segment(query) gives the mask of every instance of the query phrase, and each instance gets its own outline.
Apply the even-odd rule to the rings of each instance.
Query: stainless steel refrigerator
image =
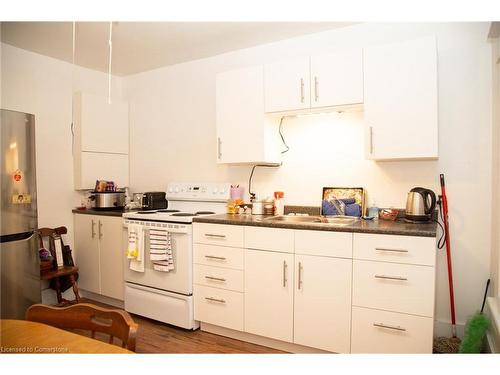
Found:
[[[41,301],[41,288],[38,249],[38,241],[35,230],[38,226],[37,215],[37,204],[35,154],[35,120],[33,115],[19,112],[0,109],[0,162],[1,170],[0,225],[1,229],[0,256],[1,276],[0,280],[1,302],[1,319],[24,319],[26,310],[30,305]]]

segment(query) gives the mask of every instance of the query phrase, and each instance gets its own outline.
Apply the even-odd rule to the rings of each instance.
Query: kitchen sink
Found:
[[[297,223],[319,223],[328,225],[349,225],[353,224],[359,220],[359,217],[345,216],[331,216],[327,217],[321,216],[302,216],[286,215],[284,216],[276,216],[264,219],[264,221],[278,222]]]
[[[264,219],[266,221],[286,222],[295,223],[310,223],[317,222],[317,223],[321,222],[321,217],[319,216],[302,216],[286,215],[284,216],[276,216]]]

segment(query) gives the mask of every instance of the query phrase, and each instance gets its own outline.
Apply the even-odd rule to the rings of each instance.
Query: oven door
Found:
[[[128,259],[124,256],[124,277],[126,282],[132,283],[162,290],[187,295],[192,295],[193,291],[193,277],[192,264],[193,260],[192,241],[192,226],[188,224],[186,233],[178,233],[172,232],[172,246],[174,265],[174,270],[167,272],[157,271],[153,269],[153,264],[150,259],[149,252],[150,239],[149,232],[150,227],[144,226],[145,243],[144,252],[144,272],[137,272],[130,269]],[[123,243],[127,244],[128,239],[127,228],[123,227]]]

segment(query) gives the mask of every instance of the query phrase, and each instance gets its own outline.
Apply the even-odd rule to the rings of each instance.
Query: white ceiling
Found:
[[[113,74],[124,76],[165,66],[215,55],[230,51],[330,29],[348,26],[353,23],[327,22],[113,22],[113,53],[112,66]],[[2,42],[21,48],[66,61],[72,62],[72,22],[2,22],[1,27]],[[108,66],[108,47],[109,23],[103,22],[77,22],[76,27],[76,44],[75,61],[78,65],[97,70],[107,72]]]

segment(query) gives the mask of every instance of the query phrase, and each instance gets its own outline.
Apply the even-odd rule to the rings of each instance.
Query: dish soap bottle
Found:
[[[374,199],[372,201],[368,209],[368,217],[373,217],[374,220],[378,220],[379,216],[379,209]]]

